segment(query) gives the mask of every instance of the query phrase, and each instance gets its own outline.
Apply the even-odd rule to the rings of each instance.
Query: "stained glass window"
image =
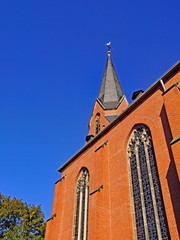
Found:
[[[156,162],[152,140],[150,131],[148,127],[144,125],[138,125],[133,130],[128,143],[128,150],[127,148],[131,183],[131,194],[133,209],[133,214],[135,225],[135,234],[137,240],[143,240],[147,239],[152,240],[169,240],[170,238],[166,217],[160,184]]]
[[[87,240],[88,214],[88,205],[89,185],[89,174],[87,169],[85,168],[83,168],[80,173],[77,181],[76,190],[76,197],[74,221],[74,225],[73,240]]]

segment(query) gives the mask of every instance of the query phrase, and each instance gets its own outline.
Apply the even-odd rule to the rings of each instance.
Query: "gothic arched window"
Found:
[[[96,114],[95,123],[95,134],[98,134],[100,130],[100,114],[98,113]]]
[[[143,239],[156,240],[161,239],[166,240],[170,239],[163,200],[162,195],[156,162],[152,140],[150,131],[148,127],[144,125],[137,125],[133,130],[130,137],[127,150],[128,156],[129,168],[131,183],[131,195],[133,210],[134,226],[136,238],[138,240],[145,240]]]
[[[88,218],[88,206],[89,186],[89,174],[87,169],[86,168],[82,168],[77,181],[76,190],[75,210],[74,221],[74,225],[73,240],[87,240],[87,236]]]

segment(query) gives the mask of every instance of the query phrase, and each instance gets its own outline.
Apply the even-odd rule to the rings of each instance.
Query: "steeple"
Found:
[[[105,69],[104,74],[101,85],[99,94],[97,98],[96,99],[95,103],[90,120],[89,125],[89,132],[86,141],[89,141],[93,136],[98,134],[99,132],[116,118],[118,114],[120,114],[123,110],[127,108],[128,104],[128,102],[123,92],[118,79],[113,63],[111,57],[111,42],[110,42],[106,44],[108,48],[108,56]]]
[[[100,91],[97,99],[106,111],[107,110],[116,109],[120,101],[123,96],[123,92],[121,87],[115,70],[110,54],[111,53],[109,49],[108,54],[108,56],[106,65],[102,82],[100,89]]]

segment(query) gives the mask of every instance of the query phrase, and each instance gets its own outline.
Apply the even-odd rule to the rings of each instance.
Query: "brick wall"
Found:
[[[53,213],[57,216],[48,221],[45,240],[68,240],[72,239],[74,219],[75,197],[76,182],[80,171],[82,167],[86,167],[90,175],[89,193],[93,192],[98,187],[103,186],[99,191],[95,192],[89,196],[88,225],[88,240],[129,240],[134,239],[131,199],[130,196],[130,186],[127,157],[126,151],[128,139],[133,128],[137,124],[146,124],[150,129],[155,152],[160,181],[171,239],[174,240],[179,240],[178,230],[180,230],[180,197],[179,182],[178,178],[180,169],[177,160],[179,152],[178,145],[171,146],[170,142],[177,134],[177,126],[180,121],[176,120],[179,113],[179,93],[177,88],[162,96],[163,91],[159,83],[159,87],[155,90],[144,99],[123,117],[118,119],[112,128],[104,128],[102,136],[93,140],[93,144],[82,153],[62,171],[62,175],[67,176],[56,184],[53,209]],[[177,80],[177,75],[171,78],[166,82],[166,86],[171,87]],[[94,108],[93,117],[99,111],[102,117],[104,113],[99,105]],[[93,118],[91,124],[90,133],[94,132]],[[103,118],[101,123],[107,124]]]

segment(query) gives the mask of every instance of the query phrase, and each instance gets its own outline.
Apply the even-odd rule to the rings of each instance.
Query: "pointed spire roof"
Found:
[[[123,96],[124,95],[118,79],[113,63],[110,55],[110,51],[108,51],[108,56],[106,65],[102,82],[97,100],[103,105],[104,109],[116,109],[120,101]]]

